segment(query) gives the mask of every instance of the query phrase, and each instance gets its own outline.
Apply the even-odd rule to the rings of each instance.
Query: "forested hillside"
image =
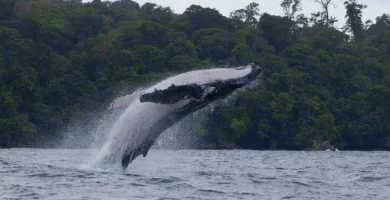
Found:
[[[262,12],[262,6],[254,3],[232,12],[230,17],[225,17],[216,10],[195,5],[190,6],[183,14],[174,13],[170,8],[148,3],[142,5],[130,0],[103,2],[99,0],[84,4],[79,0],[0,0],[0,147],[40,146],[61,137],[62,131],[70,124],[83,124],[100,117],[99,113],[106,108],[108,103],[125,88],[129,90],[159,80],[167,75],[204,67],[247,64],[253,62],[263,66],[265,72],[260,86],[240,96],[236,104],[217,107],[207,121],[201,122],[202,130],[198,133],[211,143],[225,142],[237,144],[243,148],[260,149],[310,149],[314,142],[326,141],[340,149],[367,150],[390,150],[390,16],[385,14],[371,21],[362,22],[365,6],[354,0],[347,0],[340,9],[345,9],[347,23],[342,30],[333,27],[337,20],[329,15],[328,9],[333,1],[317,0],[323,9],[309,16],[300,15],[301,0],[285,0],[281,3],[285,16],[275,16]]]

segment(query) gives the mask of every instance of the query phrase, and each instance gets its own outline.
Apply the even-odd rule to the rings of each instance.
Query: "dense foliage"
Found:
[[[346,24],[342,31],[333,27],[336,20],[328,14],[329,0],[318,0],[324,9],[309,17],[299,14],[301,0],[284,0],[281,4],[286,16],[275,16],[264,13],[260,14],[261,8],[257,3],[252,3],[245,8],[234,11],[228,19],[214,9],[192,5],[182,14],[174,14],[170,8],[148,3],[141,6],[132,0],[123,0],[112,2],[102,2],[98,0],[85,4],[78,0],[2,0],[0,4],[0,147],[14,147],[38,145],[60,138],[62,130],[70,124],[83,124],[100,117],[97,113],[124,88],[134,88],[159,79],[169,74],[215,65],[236,65],[254,62],[263,66],[265,70],[262,85],[241,95],[234,105],[219,106],[202,125],[204,127],[200,133],[209,142],[222,141],[253,149],[309,149],[315,141],[327,141],[341,149],[357,149],[361,150],[390,149],[390,15],[382,15],[373,22],[362,23],[362,16],[365,6],[354,0],[345,1]]]

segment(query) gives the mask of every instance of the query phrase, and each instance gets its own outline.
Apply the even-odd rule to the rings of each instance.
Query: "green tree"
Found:
[[[228,19],[218,12],[217,10],[209,8],[204,8],[200,6],[196,5],[192,5],[188,8],[187,8],[184,14],[187,18],[189,20],[189,24],[186,28],[187,35],[192,35],[193,32],[200,29],[216,28],[225,29],[231,30],[233,28],[231,24],[229,23]]]
[[[361,40],[364,36],[364,32],[362,18],[363,9],[367,8],[367,6],[362,4],[358,4],[356,0],[348,0],[350,1],[345,1],[344,4],[346,9],[346,13],[345,17],[347,18],[347,22],[346,26],[347,30],[351,31],[353,35],[355,41],[357,41]]]
[[[230,13],[230,18],[242,21],[246,23],[247,25],[252,26],[256,26],[258,22],[258,18],[260,15],[259,11],[260,13],[259,5],[258,3],[252,2],[243,9],[236,10]]]
[[[201,29],[194,32],[192,36],[192,40],[196,46],[198,51],[199,56],[201,60],[208,58],[214,61],[222,60],[228,58],[230,54],[230,52],[233,47],[233,39],[230,33],[222,29],[212,28],[214,29]]]
[[[260,21],[258,25],[261,31],[261,36],[265,39],[273,46],[274,46],[277,51],[281,51],[287,47],[291,42],[291,34],[290,30],[291,24],[291,20],[285,17],[275,16],[270,15],[266,13],[261,16]]]
[[[294,20],[296,13],[302,10],[301,4],[301,0],[283,0],[281,4],[282,9],[283,7],[283,13],[284,11],[286,18],[287,16],[290,20]]]
[[[328,27],[336,22],[333,17],[332,19],[329,14],[329,7],[335,5],[332,2],[332,0],[315,0],[316,3],[320,4],[323,10],[321,13],[322,21],[326,27]]]

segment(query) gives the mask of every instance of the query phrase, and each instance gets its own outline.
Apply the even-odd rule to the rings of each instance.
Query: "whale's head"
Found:
[[[250,64],[246,66],[242,66],[234,68],[228,72],[233,76],[237,72],[237,77],[222,78],[216,79],[213,81],[201,85],[201,88],[204,89],[203,96],[202,95],[203,100],[211,102],[228,96],[232,93],[238,89],[247,85],[256,79],[258,75],[262,73],[262,68],[254,64]],[[241,70],[245,73],[240,73]]]
[[[189,107],[202,107],[214,101],[228,96],[238,89],[250,83],[258,77],[263,71],[261,67],[252,63],[250,65],[233,68],[218,68],[206,70],[199,70],[185,73],[169,79],[170,82],[166,81],[159,84],[151,91],[150,90],[140,96],[140,102],[150,102],[164,104],[173,104],[181,101],[190,99]]]

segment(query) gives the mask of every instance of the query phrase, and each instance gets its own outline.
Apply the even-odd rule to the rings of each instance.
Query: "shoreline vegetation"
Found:
[[[356,0],[347,0],[341,8],[345,10],[346,25],[341,29],[333,28],[337,19],[329,15],[328,10],[333,0],[316,0],[323,7],[309,16],[301,15],[301,0],[280,0],[285,16],[270,15],[262,10],[262,5],[253,2],[244,8],[238,8],[227,18],[214,9],[191,4],[182,15],[175,13],[169,8],[150,3],[140,5],[133,0],[107,1],[94,0],[85,4],[78,0],[2,0],[0,4],[0,148],[21,147],[53,147],[56,142],[63,140],[68,132],[75,132],[74,140],[82,142],[80,138],[91,137],[110,102],[116,97],[176,73],[215,66],[232,66],[245,65],[252,62],[262,66],[265,71],[260,85],[240,95],[235,103],[217,106],[201,120],[193,121],[192,130],[206,148],[237,148],[263,150],[318,150],[332,147],[342,150],[390,150],[390,16],[385,13],[370,21],[362,22],[365,7]]]

